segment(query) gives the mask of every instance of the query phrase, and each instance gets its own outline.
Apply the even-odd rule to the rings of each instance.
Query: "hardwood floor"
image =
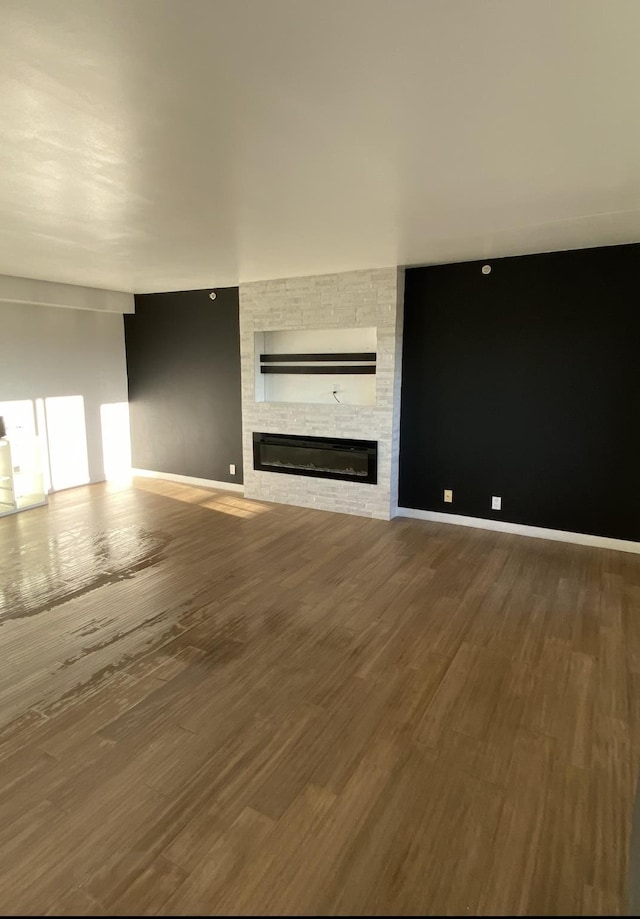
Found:
[[[4,914],[283,914],[610,914],[625,910],[628,841],[640,747],[640,556],[410,520],[383,522],[247,501],[232,494],[138,479],[133,488],[88,487],[54,495],[49,507],[0,520],[0,910]]]

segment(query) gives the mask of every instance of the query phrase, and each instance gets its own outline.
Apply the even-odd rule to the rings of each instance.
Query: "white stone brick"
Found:
[[[403,289],[403,273],[394,267],[304,278],[282,279],[244,284],[240,288],[240,305],[244,464],[246,497],[384,519],[389,519],[397,504],[397,469],[400,393],[400,366],[402,321],[400,297]],[[378,337],[377,406],[278,404],[255,401],[255,373],[254,332],[271,329],[348,328],[356,326],[376,326]],[[254,431],[374,439],[378,441],[378,485],[372,485],[253,471],[252,435]]]

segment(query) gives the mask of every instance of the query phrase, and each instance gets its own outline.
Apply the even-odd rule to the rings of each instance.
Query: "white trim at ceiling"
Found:
[[[133,293],[80,286],[40,280],[0,275],[0,302],[4,302],[55,307],[70,308],[122,314],[133,314],[135,310]]]

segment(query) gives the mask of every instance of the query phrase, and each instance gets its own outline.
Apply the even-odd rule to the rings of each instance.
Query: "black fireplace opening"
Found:
[[[254,469],[264,471],[316,477],[373,484],[377,484],[377,442],[351,439],[258,433],[253,433]]]

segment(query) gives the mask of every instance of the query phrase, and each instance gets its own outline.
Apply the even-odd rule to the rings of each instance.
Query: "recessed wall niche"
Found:
[[[267,330],[254,333],[255,373],[255,398],[256,402],[361,405],[376,405],[376,380],[377,334],[375,327],[290,330]]]

